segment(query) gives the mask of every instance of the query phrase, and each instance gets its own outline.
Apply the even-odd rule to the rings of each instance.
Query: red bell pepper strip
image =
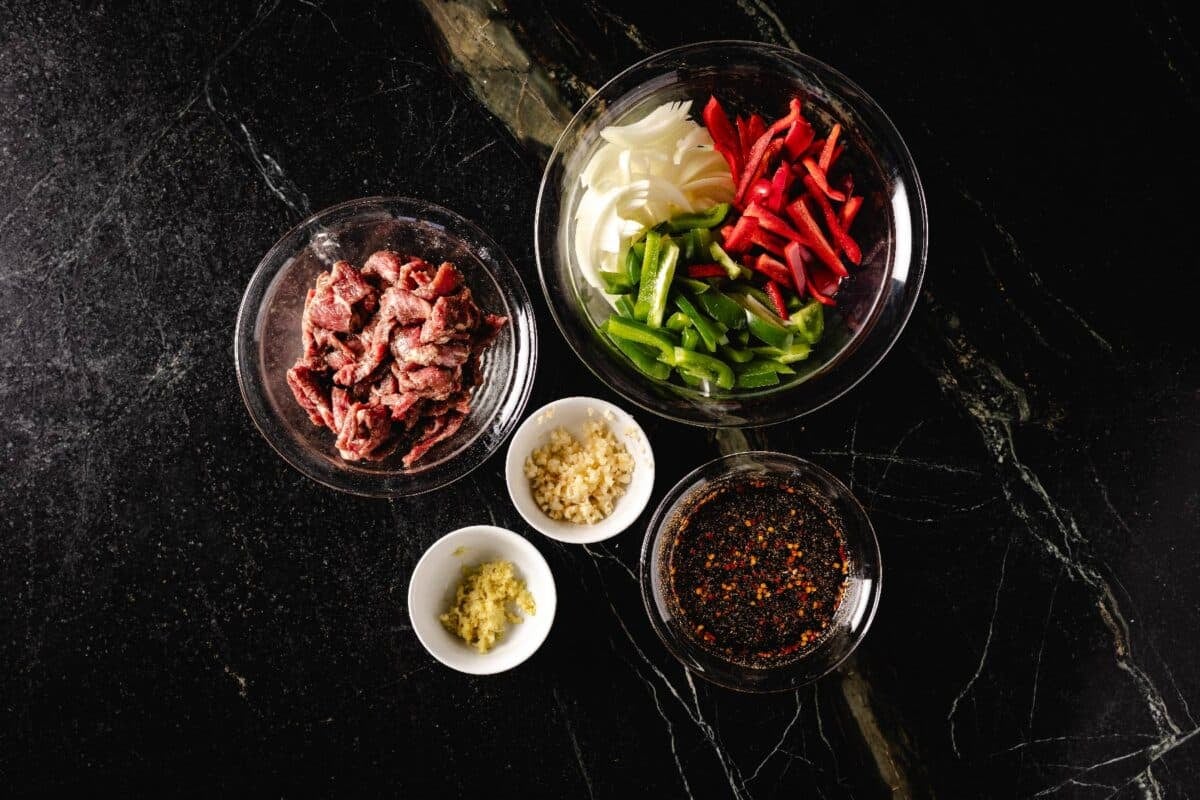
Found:
[[[826,140],[822,138],[818,139],[814,139],[807,149],[803,154],[803,156],[808,157],[819,158],[821,152],[823,151]]]
[[[830,305],[834,305],[833,297],[838,293],[841,278],[832,274],[822,266],[818,264],[813,264],[808,273],[808,288],[810,293],[821,302]]]
[[[711,96],[702,113],[703,120],[714,142],[714,147],[726,160],[730,168],[735,186],[740,177],[742,166],[742,149],[738,136],[725,111],[715,96]]]
[[[835,306],[836,302],[832,297],[824,294],[815,289],[810,282],[808,288],[809,294],[820,303],[827,306]]]
[[[758,178],[752,185],[747,199],[753,203],[765,203],[769,200],[772,190],[772,183],[762,178]]]
[[[838,144],[832,154],[829,165],[826,169],[827,172],[833,169],[845,149],[845,144]]]
[[[786,207],[786,211],[795,223],[800,231],[805,234],[806,244],[812,247],[819,260],[827,265],[839,276],[846,276],[848,273],[837,254],[829,244],[816,221],[812,216],[804,201],[803,196]]]
[[[771,140],[772,135],[769,131],[762,135],[752,148],[750,156],[746,163],[738,188],[734,203],[739,208],[749,201],[749,188],[763,178],[772,161],[782,149],[782,140]],[[758,146],[761,141],[762,147]]]
[[[751,245],[751,236],[758,230],[759,224],[757,220],[748,216],[742,216],[733,227],[729,234],[723,238],[723,247],[730,252],[743,252]]]
[[[863,203],[863,196],[850,196],[841,209],[841,222],[843,229],[848,232],[856,217]]]
[[[815,132],[811,125],[802,117],[798,117],[793,123],[784,139],[784,149],[790,159],[795,160],[801,157],[812,143],[815,136]]]
[[[760,225],[751,235],[751,242],[776,255],[782,258],[784,254],[784,250],[788,242],[785,238],[775,235],[764,229]]]
[[[781,318],[788,319],[788,313],[785,300],[779,285],[775,280],[768,280],[765,288],[774,308]]]
[[[713,263],[708,264],[697,264],[688,266],[686,270],[689,278],[697,279],[720,278],[728,277],[728,274],[723,266]]]
[[[775,172],[770,183],[770,188],[765,205],[776,214],[781,213],[787,192],[791,185],[793,178],[793,174],[786,163],[781,163]]]
[[[767,254],[763,253],[758,256],[753,265],[752,269],[767,277],[771,281],[791,287],[793,282],[791,272],[785,264]]]
[[[797,242],[790,242],[785,249],[785,257],[792,274],[794,284],[798,295],[803,295],[808,282],[807,278],[806,259],[804,253],[805,248]]]
[[[794,121],[800,116],[801,102],[794,98],[790,102],[789,113],[777,120],[756,139],[746,160],[744,170],[735,197],[735,205],[741,205],[752,182],[758,178],[770,160],[766,158],[768,147],[774,144],[773,138],[791,126]],[[775,154],[782,148],[783,144],[781,140],[775,147]]]
[[[809,175],[805,178],[806,184],[811,177],[819,188],[820,192],[830,199],[840,202],[842,202],[847,198],[844,194],[831,188],[828,183],[827,177],[825,171],[815,162],[810,158],[805,158],[802,163]]]
[[[735,121],[735,124],[740,151],[740,163],[744,166],[746,157],[748,154],[749,148],[753,141],[750,137],[749,118],[740,115]]]
[[[835,123],[832,127],[828,136],[823,146],[818,163],[822,170],[828,171],[833,162],[834,154],[834,149],[841,130],[841,123]]]
[[[807,237],[799,232],[778,216],[756,202],[752,202],[745,209],[744,216],[755,218],[761,228],[787,240],[798,240],[806,243]]]
[[[842,224],[829,201],[819,188],[818,182],[810,176],[806,176],[804,183],[820,207],[830,234],[838,248],[853,264],[857,265],[861,263],[862,254],[858,244],[842,229]]]
[[[767,127],[763,118],[760,114],[755,113],[750,116],[747,121],[746,137],[741,140],[743,151],[744,159],[748,161],[751,148],[753,145],[765,132]]]

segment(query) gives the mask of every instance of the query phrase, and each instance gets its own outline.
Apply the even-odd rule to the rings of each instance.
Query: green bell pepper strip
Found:
[[[661,258],[663,240],[660,234],[652,230],[646,233],[644,255],[639,280],[639,289],[637,299],[638,303],[646,303],[648,309],[650,296]]]
[[[734,298],[744,310],[750,333],[764,343],[782,350],[787,350],[793,343],[793,333],[784,325],[783,320],[778,317],[752,295],[735,295]]]
[[[683,294],[676,294],[673,299],[676,305],[691,321],[704,343],[706,349],[711,353],[715,353],[719,344],[726,344],[728,340],[727,336],[717,328],[716,323],[700,312],[696,308]]]
[[[691,213],[678,216],[670,220],[667,225],[667,230],[672,233],[681,233],[696,228],[710,229],[719,225],[726,217],[730,209],[730,203],[720,203],[701,213]]]
[[[732,339],[741,347],[746,347],[750,345],[750,334],[748,329],[743,328],[734,332]]]
[[[698,350],[702,343],[700,335],[695,328],[689,327],[681,331],[681,346],[687,350]]]
[[[691,326],[692,322],[690,317],[684,312],[678,311],[671,314],[664,325],[667,329],[679,332]]]
[[[702,388],[704,381],[703,379],[687,372],[678,372],[679,376],[684,384],[692,388]]]
[[[741,294],[748,294],[755,298],[769,310],[771,307],[771,300],[768,294],[759,287],[749,283],[743,282],[739,282],[732,284],[729,288],[730,295]]]
[[[812,299],[797,311],[789,316],[790,326],[795,330],[797,338],[811,345],[817,343],[823,334],[824,326],[824,307],[819,301]]]
[[[635,313],[634,302],[629,294],[619,296],[615,304],[616,311],[619,315],[628,319],[635,319]]]
[[[648,347],[656,352],[656,357],[668,365],[673,365],[677,342],[671,334],[660,329],[655,329],[636,321],[614,316],[606,319],[606,333],[613,338],[631,342]]]
[[[682,238],[683,246],[683,258],[686,263],[695,263],[708,260],[710,247],[713,241],[711,232],[704,228],[694,228],[687,231]]]
[[[665,315],[670,288],[674,275],[680,252],[678,245],[665,236],[662,243],[662,252],[657,267],[647,281],[647,274],[644,270],[638,298],[639,302],[648,302],[646,324],[653,328],[661,327]]]
[[[805,342],[796,340],[789,348],[783,350],[773,347],[754,347],[750,350],[757,355],[778,361],[785,364],[790,364],[807,359],[811,352],[811,346]]]
[[[615,337],[609,337],[613,343],[634,365],[642,373],[657,380],[665,380],[670,376],[671,368],[655,358],[653,350],[641,346],[636,343]]]
[[[684,276],[677,276],[675,279],[675,284],[681,286],[694,294],[700,295],[706,293],[712,288],[710,284],[703,280],[699,280]]]
[[[644,241],[632,244],[626,253],[625,264],[625,271],[630,281],[635,284],[639,283],[646,245]]]
[[[737,375],[735,382],[735,387],[742,389],[751,389],[777,385],[781,382],[778,376],[775,372],[763,372],[761,373],[745,373]]]
[[[738,374],[752,374],[768,372],[780,374],[795,374],[795,370],[786,364],[771,358],[765,358],[760,356],[749,363],[739,366],[737,370]]]
[[[681,248],[681,260],[685,263],[693,263],[696,258],[696,249],[697,247],[696,240],[693,235],[694,230],[687,230],[677,239]]]
[[[751,271],[734,261],[724,249],[718,243],[714,242],[709,246],[709,253],[713,260],[725,269],[728,276],[731,280],[748,279],[751,277]]]
[[[723,361],[715,357],[677,347],[674,354],[675,364],[679,370],[708,380],[716,384],[720,388],[728,390],[733,388],[735,381],[735,375],[733,369]]]
[[[735,364],[743,364],[748,363],[754,360],[756,354],[753,350],[736,348],[730,345],[723,345],[718,350],[719,354],[726,360]]]
[[[735,330],[745,327],[746,322],[743,310],[736,302],[719,291],[714,290],[697,296],[696,301],[700,308],[711,317],[722,323],[728,328]]]
[[[634,289],[635,285],[625,273],[621,272],[613,272],[600,270],[598,274],[607,294],[622,295],[629,293]]]

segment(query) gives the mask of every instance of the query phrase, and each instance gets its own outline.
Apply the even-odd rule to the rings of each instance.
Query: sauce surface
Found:
[[[776,666],[798,658],[830,629],[845,592],[849,568],[841,522],[815,494],[813,489],[789,476],[737,475],[706,486],[673,517],[666,568],[669,599],[685,633],[707,650],[727,660],[753,667]]]

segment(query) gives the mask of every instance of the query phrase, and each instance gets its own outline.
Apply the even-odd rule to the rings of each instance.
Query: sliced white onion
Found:
[[[719,202],[730,202],[735,189],[726,162],[715,150],[708,131],[690,119],[691,101],[661,105],[636,123],[605,128],[600,134],[604,141],[589,160],[580,177],[584,191],[575,214],[575,254],[584,278],[592,285],[602,289],[598,271],[618,269],[619,256],[644,230],[678,214],[702,211]]]

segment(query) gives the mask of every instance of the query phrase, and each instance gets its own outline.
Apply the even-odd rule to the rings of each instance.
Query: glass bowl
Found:
[[[669,419],[707,427],[759,426],[790,420],[816,410],[848,391],[877,365],[897,340],[918,298],[926,263],[927,215],[922,187],[909,151],[884,111],[860,88],[831,67],[802,53],[761,43],[730,41],[694,44],[659,53],[633,65],[604,85],[576,114],[556,144],[543,176],[535,219],[535,245],[540,278],[552,315],[567,341],[589,369],[628,400]],[[583,193],[578,176],[601,142],[601,129],[634,121],[664,102],[691,100],[694,120],[710,95],[716,93],[730,113],[761,112],[769,121],[786,113],[788,98],[798,94],[804,99],[806,114],[821,130],[841,121],[848,146],[844,158],[855,175],[856,191],[866,197],[854,233],[864,250],[863,261],[838,293],[838,315],[827,315],[827,332],[808,360],[795,364],[797,376],[776,388],[710,394],[646,377],[612,348],[597,327],[613,310],[603,295],[582,277],[574,255],[574,216]]]
[[[881,588],[881,565],[878,545],[871,523],[856,498],[844,484],[822,468],[797,457],[776,452],[754,451],[729,455],[710,461],[685,476],[667,493],[651,520],[641,553],[640,577],[643,599],[652,625],[670,652],[692,672],[720,686],[747,692],[791,691],[832,671],[858,646],[870,626],[878,606]],[[787,475],[809,495],[803,499],[840,526],[845,540],[848,586],[829,627],[816,642],[792,660],[766,667],[753,667],[727,659],[696,643],[688,631],[668,592],[671,531],[676,519],[692,510],[695,502],[717,483],[747,475]]]
[[[240,305],[235,335],[235,364],[241,392],[250,415],[260,432],[285,461],[307,476],[332,488],[360,495],[386,497],[413,495],[437,489],[465,476],[493,453],[518,423],[531,389],[536,365],[536,327],[532,308],[519,274],[494,241],[474,224],[444,208],[415,199],[399,197],[370,197],[341,203],[315,214],[288,232],[268,251],[253,274]],[[400,452],[380,462],[347,462],[337,455],[332,432],[314,425],[294,398],[285,377],[301,351],[301,320],[306,294],[318,274],[342,258],[360,266],[373,251],[386,248],[422,257],[435,264],[447,259],[457,264],[481,309],[510,318],[482,359],[484,381],[474,392],[471,410],[459,432],[434,448],[410,470],[402,466]]]

